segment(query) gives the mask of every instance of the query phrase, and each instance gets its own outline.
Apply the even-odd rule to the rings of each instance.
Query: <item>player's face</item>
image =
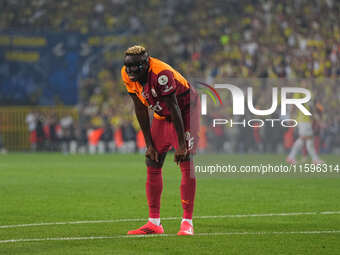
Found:
[[[125,56],[124,60],[124,64],[126,67],[126,71],[130,80],[133,81],[137,81],[141,79],[147,72],[148,65],[147,60],[145,56],[138,56],[140,55],[131,56],[127,55],[129,56]]]

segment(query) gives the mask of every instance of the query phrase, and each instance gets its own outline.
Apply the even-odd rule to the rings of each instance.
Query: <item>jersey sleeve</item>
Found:
[[[176,91],[176,84],[173,73],[169,70],[164,70],[160,72],[157,77],[157,85],[158,91],[162,97],[163,96],[170,95]]]
[[[125,70],[125,66],[123,66],[121,70],[121,76],[125,86],[128,92],[128,93],[132,93],[134,94],[136,93],[135,89],[133,85],[134,84],[130,82],[127,75]]]

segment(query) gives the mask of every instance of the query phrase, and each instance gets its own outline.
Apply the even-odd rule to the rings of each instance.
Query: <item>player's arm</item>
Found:
[[[171,119],[175,128],[177,134],[179,147],[178,149],[175,153],[175,159],[174,159],[177,164],[182,161],[186,160],[188,155],[186,147],[185,136],[184,125],[182,116],[180,108],[178,104],[177,99],[175,93],[171,93],[173,94],[163,96],[163,98],[171,114]]]
[[[158,153],[155,148],[152,139],[150,125],[150,121],[149,116],[148,109],[138,98],[136,94],[130,93],[129,93],[134,103],[136,116],[139,123],[141,129],[143,133],[147,148],[146,155],[146,157],[150,158],[150,159],[155,161],[158,162]]]

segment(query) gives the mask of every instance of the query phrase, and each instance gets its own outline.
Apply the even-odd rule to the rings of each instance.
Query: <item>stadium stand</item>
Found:
[[[340,25],[338,21],[340,14],[340,2],[333,0],[302,0],[270,1],[260,0],[232,1],[175,0],[169,1],[151,0],[147,1],[129,0],[103,0],[99,1],[79,0],[66,1],[30,0],[9,0],[1,2],[0,30],[20,32],[24,31],[41,32],[75,33],[90,35],[94,33],[108,33],[123,34],[119,39],[124,48],[140,41],[149,48],[152,55],[164,60],[193,80],[202,79],[210,84],[228,77],[249,78],[330,79],[335,80],[325,86],[314,84],[313,90],[317,96],[318,104],[323,107],[322,122],[320,128],[321,152],[330,152],[340,147],[340,110],[338,106],[340,98],[340,86],[336,80],[340,74]],[[129,119],[133,108],[121,82],[119,72],[123,52],[119,51],[102,58],[98,65],[92,67],[91,74],[80,78],[77,85],[79,90],[78,107],[79,120],[74,125],[73,138],[64,138],[59,134],[57,141],[77,141],[79,148],[88,143],[91,132],[99,129],[114,133],[113,137],[122,137],[116,141],[117,146],[105,144],[105,151],[113,151],[121,147],[123,136],[118,134],[128,121],[137,129],[136,121]],[[228,130],[220,133],[227,142],[219,149],[233,152],[266,151],[276,151],[281,150],[260,137],[265,137],[267,130],[261,130],[259,134],[253,130]],[[286,129],[280,134],[270,134],[277,141],[281,141],[283,148],[289,149],[289,142],[282,139],[290,134]],[[259,85],[257,102],[260,107],[266,103],[266,93],[259,93],[263,86]],[[45,125],[60,125],[61,118],[67,116],[60,116],[59,120],[46,121]],[[61,146],[45,145],[50,142],[45,143],[44,148],[61,149]],[[64,147],[66,152],[72,150],[68,147]],[[253,148],[248,144],[256,144]],[[32,128],[27,125],[27,131]],[[108,130],[108,123],[112,130]],[[6,140],[3,134],[4,145]],[[110,142],[105,138],[105,143]]]

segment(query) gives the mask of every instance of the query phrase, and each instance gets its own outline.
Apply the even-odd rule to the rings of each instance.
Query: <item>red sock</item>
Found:
[[[149,208],[149,217],[152,218],[159,218],[160,216],[160,201],[163,185],[162,179],[161,168],[154,168],[149,166],[148,165],[147,170],[146,192]]]
[[[196,178],[193,171],[193,162],[191,161],[187,161],[180,163],[180,166],[182,174],[181,184],[180,188],[181,192],[181,198],[182,206],[184,211],[183,214],[183,218],[188,219],[192,219],[193,210],[196,187]]]

